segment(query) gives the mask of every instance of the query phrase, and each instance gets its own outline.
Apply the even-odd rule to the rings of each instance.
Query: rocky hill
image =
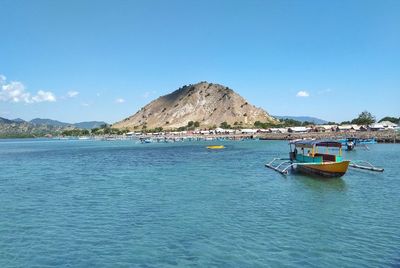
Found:
[[[48,125],[44,124],[34,124],[29,122],[23,121],[16,121],[3,118],[0,118],[0,138],[5,137],[21,137],[38,136],[42,136],[48,134],[53,134],[58,133],[68,128],[64,127]]]
[[[102,121],[87,121],[75,123],[70,123],[62,122],[57,120],[49,119],[36,118],[29,121],[29,122],[36,125],[47,125],[55,127],[62,127],[64,128],[69,127],[69,128],[73,127],[81,129],[87,129],[98,128],[108,123]]]
[[[26,121],[18,118],[13,120],[8,119],[0,117],[0,138],[5,137],[23,137],[42,136],[48,134],[52,134],[56,135],[60,133],[65,130],[80,129],[88,129],[97,128],[107,123],[101,121],[92,121],[76,123],[72,124],[50,119],[43,119],[37,118],[30,121]]]
[[[242,97],[229,88],[222,85],[205,82],[201,82],[193,85],[184,86],[169,94],[152,101],[133,115],[113,125],[116,128],[141,129],[145,128],[150,129],[161,127],[168,129],[178,128],[187,125],[189,121],[199,122],[201,128],[219,126],[222,122],[226,122],[231,125],[239,125],[243,127],[248,127],[253,126],[256,121],[272,123],[277,123],[277,121],[265,111],[250,104]]]

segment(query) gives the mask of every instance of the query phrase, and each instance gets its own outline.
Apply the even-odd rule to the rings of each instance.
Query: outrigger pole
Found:
[[[296,164],[294,163],[293,163],[291,159],[287,158],[274,158],[273,160],[266,164],[265,163],[265,167],[267,167],[276,171],[284,175],[286,175],[290,172],[288,170]],[[283,161],[276,165],[274,165],[272,164],[276,161]]]
[[[385,170],[382,168],[378,168],[374,166],[370,163],[366,161],[362,160],[353,160],[349,165],[349,167],[361,169],[372,171],[378,172],[382,172]],[[362,165],[361,163],[365,163],[367,165]],[[358,164],[359,163],[361,164]]]

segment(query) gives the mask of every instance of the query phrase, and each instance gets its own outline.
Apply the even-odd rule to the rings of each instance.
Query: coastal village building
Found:
[[[288,129],[286,128],[270,128],[266,131],[269,133],[287,133],[288,131]]]
[[[309,127],[290,127],[289,129],[288,127],[288,132],[293,133],[306,133],[311,131],[313,129]]]
[[[376,131],[385,130],[385,128],[383,124],[381,123],[375,123],[370,125],[369,124],[369,129],[372,131]]]
[[[383,121],[379,123],[385,128],[383,129],[394,129],[398,127],[398,125],[392,122],[388,121]]]
[[[350,125],[345,125],[337,126],[336,131],[343,132],[352,132],[363,131],[367,129],[363,126],[361,126],[354,124]]]
[[[315,132],[331,132],[336,130],[337,126],[338,125],[316,125],[318,126],[314,126],[313,128]]]
[[[242,129],[241,132],[243,134],[253,134],[257,133],[257,129]]]

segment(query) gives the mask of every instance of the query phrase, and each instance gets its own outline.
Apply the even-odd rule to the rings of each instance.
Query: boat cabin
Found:
[[[290,143],[290,156],[289,154],[291,160],[303,163],[314,163],[337,162],[342,162],[342,145],[340,142],[329,140],[298,140]],[[338,150],[338,154],[334,151],[332,149]]]

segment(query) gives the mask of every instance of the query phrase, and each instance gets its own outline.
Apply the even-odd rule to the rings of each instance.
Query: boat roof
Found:
[[[297,140],[290,143],[293,144],[297,147],[311,148],[315,146],[330,147],[336,147],[341,148],[342,146],[343,145],[339,142],[334,140]]]

